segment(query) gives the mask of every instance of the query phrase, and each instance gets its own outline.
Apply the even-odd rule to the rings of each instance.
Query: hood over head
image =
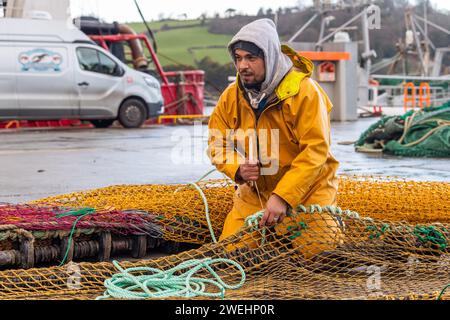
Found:
[[[289,57],[282,53],[281,48],[281,44],[277,33],[275,23],[271,20],[266,18],[254,21],[244,26],[232,39],[228,45],[228,50],[234,62],[234,59],[233,47],[237,42],[242,41],[250,42],[254,44],[262,50],[264,54],[265,66],[265,78],[258,93],[253,90],[246,90],[249,94],[251,104],[253,108],[257,108],[260,101],[264,98],[270,96],[293,65]]]

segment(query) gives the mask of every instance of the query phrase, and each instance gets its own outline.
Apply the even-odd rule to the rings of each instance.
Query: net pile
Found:
[[[163,239],[180,242],[201,244],[211,242],[211,237],[206,216],[205,204],[199,191],[190,185],[183,184],[181,185],[122,185],[114,186],[42,199],[32,202],[33,205],[44,205],[78,207],[91,207],[104,210],[140,210],[157,217],[157,223],[163,227]],[[234,187],[231,182],[223,180],[198,182],[198,184],[206,198],[211,220],[211,225],[215,235],[220,235],[225,218],[232,206]]]
[[[92,208],[75,209],[64,207],[28,205],[18,205],[3,203],[0,207],[0,268],[11,267],[29,268],[37,265],[62,261],[70,261],[74,258],[81,259],[95,258],[95,260],[106,261],[112,256],[128,251],[134,257],[143,257],[148,250],[164,243],[150,240],[162,239],[162,229],[155,221],[157,217],[148,213],[134,210],[127,211],[109,210],[96,210]]]
[[[190,185],[173,185],[169,186],[153,185],[121,185],[36,200],[33,204],[79,207],[93,207],[98,209],[135,210],[142,210],[158,217],[158,223],[163,226],[163,239],[179,242],[202,244],[211,242],[211,237],[206,218],[205,204],[199,192]],[[355,211],[362,215],[382,220],[387,219],[393,221],[406,221],[413,224],[420,223],[439,222],[450,223],[450,183],[415,181],[388,177],[340,176],[337,203],[340,207]],[[233,184],[228,181],[217,180],[198,183],[206,196],[212,228],[217,238],[220,234],[225,218],[232,207],[234,188]]]
[[[240,289],[225,291],[224,299],[423,299],[450,298],[449,291],[441,291],[450,281],[450,225],[438,223],[415,225],[402,222],[384,221],[361,217],[355,211],[343,211],[338,208],[313,206],[308,208],[300,207],[280,224],[273,228],[257,229],[247,226],[238,234],[218,243],[206,244],[197,249],[153,260],[120,263],[123,268],[138,267],[150,267],[165,270],[192,259],[202,259],[211,257],[233,259],[245,269],[246,281]],[[69,266],[22,270],[0,271],[0,299],[93,299],[105,293],[104,281],[117,272],[112,263],[81,263],[76,266]],[[223,263],[214,267],[224,282],[235,283],[241,281],[241,273],[229,264]],[[206,292],[214,292],[214,287],[206,286]],[[201,276],[205,273],[201,271],[197,276]]]
[[[375,219],[397,221],[405,221],[412,224],[436,222],[450,223],[450,182],[416,181],[395,177],[367,176],[339,176],[339,186],[337,198],[337,203],[340,207],[356,211],[363,216],[371,217]]]
[[[103,210],[99,209],[95,210],[88,207],[79,210],[68,207],[56,206],[21,205],[2,203],[0,205],[0,225],[10,224],[20,228],[32,231],[52,232],[58,230],[70,231],[78,216],[85,215],[76,225],[78,229],[85,229],[93,231],[98,230],[109,230],[119,234],[140,234],[158,231],[152,222],[156,217],[145,212],[133,211]]]
[[[450,183],[432,182],[418,182],[401,179],[373,177],[341,176],[338,203],[344,210],[334,207],[299,207],[277,227],[260,229],[248,226],[238,234],[218,243],[212,243],[206,216],[205,204],[199,191],[189,185],[162,186],[158,185],[116,186],[38,200],[32,206],[83,208],[90,207],[109,212],[135,209],[155,218],[151,221],[160,229],[159,236],[164,239],[201,244],[200,248],[153,260],[120,263],[123,268],[145,267],[166,270],[193,259],[218,258],[235,260],[244,268],[246,280],[243,286],[234,290],[226,290],[224,299],[423,299],[449,298],[449,291],[442,291],[450,282]],[[84,263],[76,265],[22,270],[0,271],[0,299],[93,299],[105,294],[104,282],[118,272],[112,263]],[[234,187],[229,181],[208,181],[198,183],[207,200],[212,228],[217,237],[220,233],[224,219],[231,208]],[[224,263],[213,267],[225,283],[238,283],[243,275],[232,265]],[[24,229],[14,236],[16,229],[4,231],[17,239],[27,239],[28,235]],[[205,291],[211,294],[218,290],[212,286],[206,286]],[[196,276],[207,276],[207,271],[201,270]],[[209,298],[201,295],[197,298]]]
[[[361,135],[355,145],[356,151],[367,152],[382,152],[399,156],[432,157],[450,157],[450,101],[439,107],[431,107],[416,111],[411,110],[400,116],[392,116],[384,117],[371,126],[365,131]]]

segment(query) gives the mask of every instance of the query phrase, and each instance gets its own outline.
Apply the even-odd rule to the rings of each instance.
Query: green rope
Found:
[[[262,218],[264,214],[264,210],[261,210],[245,218],[244,224],[246,227],[250,227],[250,230],[253,231],[259,230],[259,223]],[[262,247],[264,245],[266,236],[266,230],[264,227],[261,231],[262,235],[261,244]]]
[[[250,227],[250,231],[255,231],[259,229],[259,222],[262,218],[264,214],[264,210],[261,210],[252,215],[247,217],[244,222],[245,226]],[[289,226],[287,228],[288,231],[293,233],[293,235],[289,236],[289,240],[293,240],[301,235],[303,230],[307,229],[307,224],[302,221],[294,224]],[[314,213],[315,210],[321,213],[323,209],[318,205],[311,205],[309,212]],[[262,236],[261,245],[264,245],[266,237],[266,228],[261,230]],[[303,211],[305,214],[309,211],[302,205],[297,206],[297,211]],[[292,215],[292,211],[288,210],[286,214],[288,217]]]
[[[307,224],[304,222],[302,221],[296,224],[292,225],[291,225],[287,227],[287,230],[291,232],[295,232],[293,235],[289,236],[289,239],[292,240],[296,239],[296,238],[301,236],[302,232],[302,230],[306,230],[307,228]]]
[[[446,289],[450,287],[450,284],[449,284],[445,286],[439,295],[437,299],[437,300],[441,300],[442,297],[446,290]]]
[[[208,226],[209,232],[210,230],[211,237],[214,243],[217,243],[217,239],[215,236],[214,232],[210,218],[208,202],[205,194],[202,189],[201,189],[197,183],[201,181],[211,174],[212,173],[216,171],[216,169],[212,169],[202,176],[201,178],[194,182],[189,182],[191,183],[187,184],[192,186],[199,192],[205,207],[205,214]],[[177,192],[183,188],[179,188],[175,190],[175,194]],[[156,218],[162,219],[162,217],[158,217]]]
[[[106,299],[111,297],[115,298],[136,299],[178,297],[194,297],[198,296],[211,297],[221,297],[223,300],[225,293],[225,289],[238,289],[244,284],[246,276],[243,268],[236,261],[221,258],[217,259],[207,258],[202,260],[192,259],[184,262],[166,271],[161,270],[154,268],[143,267],[124,269],[119,265],[117,261],[113,261],[114,266],[121,272],[104,281],[106,289],[105,293],[95,299]],[[226,263],[234,266],[241,272],[241,281],[236,285],[226,284],[211,266],[218,263]],[[217,169],[212,169],[195,182],[188,183],[194,187],[199,193],[203,201],[205,209],[205,214],[208,226],[213,242],[217,243],[210,217],[208,201],[204,192],[197,183],[205,178]],[[213,277],[213,279],[194,277],[195,273],[205,268]],[[211,293],[205,292],[207,285],[215,286],[220,291]],[[144,274],[136,276],[131,274],[133,272],[145,272],[151,274]],[[175,275],[184,269],[188,271]]]
[[[252,227],[252,230],[256,230],[258,228],[259,224],[259,222],[262,218],[264,214],[264,212],[262,209],[254,214],[247,217],[246,217],[245,221],[245,225],[249,227]]]
[[[86,207],[78,210],[70,211],[66,212],[56,215],[56,218],[59,218],[69,216],[79,216],[94,213],[96,210],[93,208]]]
[[[214,243],[217,243],[217,239],[216,239],[212,225],[210,218],[208,202],[206,197],[202,189],[198,186],[196,182],[191,182],[193,183],[188,183],[193,186],[197,189],[201,196],[204,204],[205,210],[205,214],[208,226],[211,236],[212,239]]]
[[[314,212],[323,213],[325,210],[335,215],[340,215],[344,213],[350,217],[359,218],[359,215],[355,212],[347,210],[344,212],[339,207],[331,206],[324,206],[323,208],[319,205],[310,205],[308,210],[304,205],[299,205],[295,208],[298,213],[302,212],[306,214],[307,213],[316,213]],[[244,222],[246,227],[251,227],[251,231],[258,230],[259,223],[265,211],[259,211],[254,214],[247,217]],[[302,231],[307,229],[307,225],[304,221],[300,221],[300,222],[287,226],[287,231],[294,233],[288,239],[293,240],[302,235]],[[262,240],[261,245],[264,245],[265,240],[266,236],[266,231],[265,227],[262,231]],[[381,232],[384,233],[390,226],[386,224],[382,226]],[[288,217],[292,215],[292,211],[288,209],[287,215]],[[376,230],[376,227],[372,226],[371,227]]]
[[[201,181],[211,174],[212,173],[216,171],[218,169],[213,168],[215,169],[212,169],[209,171],[196,181],[196,182],[200,182]]]
[[[440,250],[444,250],[446,249],[448,245],[447,241],[445,237],[441,232],[437,230],[432,226],[421,226],[417,225],[414,229],[413,233],[417,238],[420,242],[425,243],[430,242],[434,244],[438,245]]]
[[[58,265],[60,266],[64,265],[71,247],[74,232],[75,232],[76,225],[84,216],[95,213],[97,211],[93,208],[82,208],[82,209],[63,213],[56,216],[56,218],[58,218],[70,216],[78,216],[78,218],[73,223],[69,237],[67,248],[64,256],[60,264]]]
[[[147,267],[138,267],[126,269],[122,268],[117,261],[113,261],[114,266],[121,272],[104,281],[106,289],[103,295],[96,298],[98,300],[110,298],[135,299],[182,297],[190,298],[199,296],[212,298],[217,297],[224,298],[226,289],[239,289],[244,283],[246,278],[244,269],[236,262],[232,260],[219,258],[219,259],[206,258],[204,259],[193,259],[182,263],[166,271],[155,268]],[[241,275],[241,280],[236,284],[228,284],[223,281],[218,273],[214,270],[212,266],[220,263],[224,263],[232,265],[238,269]],[[212,278],[195,277],[195,274],[202,270],[207,270]],[[218,292],[205,292],[207,285],[216,287]],[[141,275],[132,275],[133,271]],[[182,272],[185,269],[189,270]]]
[[[369,239],[379,238],[390,228],[389,224],[383,224],[381,227],[381,228],[376,227],[378,226],[370,225],[366,227],[366,231],[370,231],[374,232],[369,237]]]

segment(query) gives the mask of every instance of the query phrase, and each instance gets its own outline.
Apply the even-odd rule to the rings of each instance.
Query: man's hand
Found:
[[[266,204],[266,208],[263,216],[260,222],[260,227],[267,226],[271,226],[276,224],[280,222],[285,218],[288,206],[286,202],[282,198],[275,194],[271,195]]]
[[[246,159],[244,164],[240,165],[237,173],[238,177],[242,178],[245,182],[252,181],[256,181],[258,178],[260,174],[260,170],[259,166],[257,162],[251,162],[250,160]]]

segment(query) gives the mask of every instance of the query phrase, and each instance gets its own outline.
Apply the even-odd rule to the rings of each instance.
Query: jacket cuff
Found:
[[[295,195],[290,192],[285,192],[279,188],[277,188],[271,193],[275,194],[284,200],[291,208],[295,208],[299,203],[299,199]]]
[[[239,184],[239,183],[237,180],[236,174],[238,170],[240,165],[238,164],[226,164],[223,169],[223,173],[226,175],[235,182]]]

